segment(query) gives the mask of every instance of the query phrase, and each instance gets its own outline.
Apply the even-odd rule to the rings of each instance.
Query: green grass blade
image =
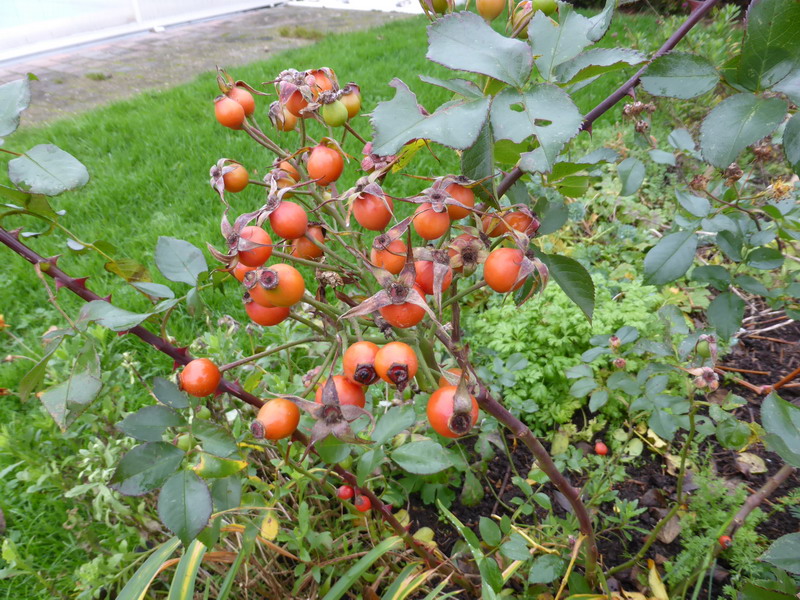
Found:
[[[198,570],[204,556],[207,550],[206,546],[195,539],[185,552],[178,565],[172,581],[169,593],[168,600],[191,600],[194,594],[195,582]]]
[[[418,562],[407,566],[399,573],[392,584],[387,589],[382,598],[382,600],[399,600],[405,596],[402,595],[403,591],[409,589],[409,583],[416,577],[417,573],[414,572],[421,566]]]
[[[394,549],[403,545],[403,540],[399,537],[393,536],[384,540],[364,556],[344,574],[324,597],[323,600],[337,600],[352,588],[364,572],[376,561],[386,553]]]
[[[117,597],[117,600],[143,600],[152,582],[155,578],[161,566],[176,549],[180,545],[180,541],[176,536],[167,541],[154,551],[130,579]]]
[[[236,575],[244,560],[249,557],[254,548],[258,530],[251,522],[246,527],[245,531],[243,535],[242,546],[223,582],[223,583],[217,596],[217,600],[226,600],[231,591]]]

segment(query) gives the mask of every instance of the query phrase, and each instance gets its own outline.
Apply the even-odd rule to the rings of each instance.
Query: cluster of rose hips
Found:
[[[539,10],[547,16],[551,16],[559,10],[556,0],[522,0],[509,10],[507,28],[513,38],[524,34],[533,15]],[[476,10],[487,22],[491,22],[502,14],[507,5],[507,0],[476,0]],[[455,0],[419,0],[420,4],[427,15],[432,19],[453,11],[455,7]]]
[[[370,499],[365,495],[356,492],[356,491],[352,486],[346,485],[342,485],[337,490],[337,497],[343,500],[348,500],[353,499],[353,503],[356,509],[361,512],[366,512],[370,510],[372,505]]]
[[[331,127],[342,125],[355,135],[347,123],[361,108],[360,90],[354,83],[340,88],[335,74],[329,67],[300,72],[292,69],[284,71],[273,81],[279,98],[269,106],[270,120],[278,131],[291,131],[300,124],[303,139],[313,144],[290,154],[280,148],[258,126],[254,118],[256,90],[220,71],[218,81],[223,94],[215,100],[215,116],[223,126],[244,131],[280,157],[261,181],[253,181],[244,165],[223,157],[211,169],[211,184],[226,207],[220,227],[228,250],[224,254],[209,244],[209,250],[244,287],[245,312],[257,325],[274,326],[292,316],[291,307],[303,300],[314,305],[324,298],[324,294],[315,300],[308,296],[302,274],[288,262],[322,266],[316,274],[321,283],[335,288],[359,280],[362,266],[373,274],[383,289],[359,303],[337,289],[337,295],[352,306],[338,320],[374,315],[375,324],[386,334],[391,326],[402,330],[419,324],[426,314],[441,328],[426,298],[433,295],[441,313],[441,298],[457,274],[469,276],[482,264],[484,284],[500,294],[515,291],[533,278],[534,282],[523,293],[528,297],[547,282],[547,269],[528,249],[529,239],[536,234],[540,223],[525,205],[493,210],[476,204],[475,186],[481,183],[450,174],[433,180],[430,187],[411,198],[391,198],[380,185],[398,157],[375,155],[367,142],[361,166],[367,174],[341,194],[334,188],[344,169],[344,153],[333,139],[310,140],[303,119],[315,120]],[[342,354],[342,375],[309,375],[308,386],[317,385],[314,403],[292,395],[271,399],[262,406],[251,428],[256,437],[275,441],[293,435],[300,421],[300,409],[310,413],[316,422],[311,432],[310,445],[331,433],[340,439],[359,443],[348,424],[365,413],[365,388],[382,380],[402,392],[415,376],[420,363],[412,347],[400,340],[380,346],[370,341],[357,341]],[[478,420],[478,406],[467,375],[453,369],[443,373],[438,387],[427,400],[427,417],[435,432],[454,439],[468,433]],[[189,363],[180,376],[182,388],[197,397],[214,393],[220,381],[220,371],[206,358]],[[251,183],[266,188],[267,201],[259,210],[241,215],[230,224],[225,192],[239,193]],[[345,243],[355,238],[347,230],[351,216],[364,229],[380,233],[374,239],[368,256]],[[416,204],[414,214],[392,225],[396,199]],[[337,241],[361,267],[343,266],[330,241]],[[309,219],[309,214],[327,212],[339,223],[340,230]],[[430,245],[411,249],[410,229]],[[340,327],[329,316],[321,313],[326,326]],[[510,238],[515,247],[499,246],[500,238]],[[442,242],[454,227],[459,230],[446,245]],[[458,223],[470,217],[472,225]]]

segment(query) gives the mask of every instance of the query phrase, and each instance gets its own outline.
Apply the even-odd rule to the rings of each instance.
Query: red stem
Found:
[[[85,280],[73,278],[57,267],[54,259],[46,259],[22,243],[16,235],[0,227],[0,241],[33,265],[41,265],[42,271],[58,282],[61,287],[65,287],[87,302],[96,301],[108,301],[85,287]],[[450,575],[468,591],[474,592],[474,586],[469,580],[449,564],[438,559],[426,548],[415,540],[391,512],[390,507],[386,505],[369,489],[360,488],[361,492],[369,498],[373,508],[409,546],[432,568],[441,568],[444,575]],[[177,364],[186,364],[194,358],[184,349],[179,348],[160,338],[141,326],[136,326],[127,331],[173,359]],[[234,396],[256,408],[260,408],[264,403],[261,399],[247,392],[237,383],[221,379],[218,390]],[[356,476],[336,465],[333,470],[343,479],[353,486],[357,484]],[[308,438],[299,431],[293,434],[293,440],[307,446]]]
[[[591,127],[594,121],[605,113],[615,105],[623,98],[629,94],[631,90],[639,84],[641,77],[649,65],[649,63],[637,71],[634,75],[614,92],[601,102],[585,116],[580,131],[591,131]],[[698,10],[691,15],[653,55],[653,59],[657,58],[672,50],[701,19],[717,4],[720,0],[706,0]],[[504,178],[498,186],[497,191],[497,198],[501,198],[506,192],[524,173],[519,167],[515,167]]]

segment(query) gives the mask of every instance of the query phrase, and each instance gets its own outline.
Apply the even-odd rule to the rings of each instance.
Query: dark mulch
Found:
[[[800,323],[794,323],[760,335],[783,341],[745,337],[720,363],[726,367],[767,372],[769,375],[734,372],[730,374],[757,386],[773,384],[800,365]],[[662,458],[647,452],[636,465],[627,467],[628,479],[616,487],[620,497],[629,500],[638,499],[640,504],[648,509],[639,518],[639,526],[646,531],[652,530],[673,501],[677,479],[667,473]],[[459,519],[477,533],[480,516],[503,515],[512,512],[505,506],[513,497],[522,497],[522,492],[510,482],[514,472],[504,452],[499,452],[487,463],[483,479],[485,496],[477,506],[465,506],[457,499],[450,508]],[[780,458],[758,444],[747,451],[764,459],[768,472],[763,474],[742,473],[736,463],[736,452],[719,447],[712,438],[703,443],[702,450],[708,454],[717,473],[724,478],[744,483],[751,491],[757,490],[783,464]],[[460,535],[449,523],[439,517],[435,507],[425,506],[418,497],[410,500],[413,528],[428,527],[434,530],[436,542],[445,554],[449,554]],[[598,537],[598,546],[607,568],[625,562],[640,546],[646,536],[635,536],[631,542],[613,533]],[[800,522],[786,510],[774,514],[757,528],[760,534],[772,539],[800,530]],[[746,421],[760,422],[760,406],[764,396],[730,380],[725,383],[726,388],[745,398],[748,403],[738,410],[737,417]],[[646,556],[660,563],[675,556],[682,549],[679,537],[668,544],[656,541]],[[521,444],[514,449],[512,456],[517,471],[524,477],[530,469],[532,454]],[[800,486],[800,476],[796,471],[772,496],[777,498]],[[554,488],[545,486],[557,514],[564,515],[565,509]],[[800,402],[800,388],[783,388],[780,393],[783,398],[796,403]],[[716,597],[718,590],[725,582],[725,561],[720,558],[720,576],[714,584],[711,597]],[[629,590],[638,573],[627,571],[619,574],[618,578]],[[537,513],[528,522],[544,516],[544,511],[537,506]],[[461,442],[473,456],[472,441]],[[768,501],[762,507],[769,512],[770,506]],[[770,324],[758,324],[751,328],[765,327]],[[580,486],[582,482],[573,479],[573,485]],[[701,596],[708,597],[705,587]],[[611,504],[600,509],[611,510]]]

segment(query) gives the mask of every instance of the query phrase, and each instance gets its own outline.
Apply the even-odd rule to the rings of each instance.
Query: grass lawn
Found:
[[[242,134],[221,128],[214,119],[212,102],[217,90],[213,73],[206,73],[191,83],[163,92],[153,92],[38,129],[21,130],[6,142],[7,147],[21,151],[39,143],[52,142],[84,161],[92,177],[87,188],[52,200],[53,207],[67,211],[61,222],[85,241],[106,240],[117,248],[116,257],[134,258],[150,268],[156,281],[165,282],[155,270],[153,251],[160,235],[182,238],[204,249],[206,241],[219,245],[220,203],[208,184],[208,169],[221,156],[241,161],[260,177],[267,169],[273,158]],[[86,481],[79,464],[65,459],[92,441],[74,432],[63,437],[35,399],[24,405],[11,395],[0,406],[0,472],[20,462],[0,480],[0,504],[21,551],[59,592],[72,593],[78,567],[91,560],[118,531],[113,519],[106,523],[93,517],[87,507],[61,497],[68,488]],[[418,73],[442,77],[449,72],[425,60],[427,42],[423,18],[412,18],[367,31],[327,37],[316,44],[235,70],[234,77],[254,83],[269,80],[284,68],[332,67],[343,82],[352,80],[360,83],[367,112],[394,93],[387,84],[394,76],[406,81],[430,110],[448,99],[447,91],[418,82]],[[60,321],[28,263],[5,250],[0,309],[12,331],[36,349],[39,335]],[[672,29],[660,26],[653,16],[619,16],[603,45],[613,46],[637,45],[648,51],[658,46]],[[59,265],[74,276],[103,272],[102,260],[95,256],[70,254],[61,234],[28,241],[41,254],[66,254]],[[101,295],[113,292],[115,303],[132,310],[146,308],[143,299],[126,288],[118,278],[107,274],[93,277],[89,286]],[[406,172],[427,175],[457,172],[457,156],[439,148],[440,166],[431,155],[421,151]],[[53,597],[41,583],[30,577],[0,581],[0,598]],[[581,111],[588,111],[628,76],[619,72],[576,94]],[[0,363],[0,387],[14,389],[30,362]],[[617,138],[619,111],[613,111],[594,126],[594,142]],[[243,212],[263,203],[261,188],[252,186],[231,199],[235,211]],[[238,318],[245,316],[238,297],[207,294],[207,303]],[[424,182],[409,178],[389,178],[386,191],[395,196],[408,195],[424,187]],[[104,402],[141,393],[134,381],[104,394]],[[178,315],[170,329],[182,344],[190,342],[186,316]],[[100,408],[93,409],[92,426],[114,435]],[[82,303],[65,292],[59,296],[64,308],[73,315]],[[338,187],[343,191],[359,176],[351,162]],[[366,138],[369,134],[368,119],[360,116],[355,126]],[[361,145],[351,141],[345,148],[359,160]],[[257,117],[266,126],[266,101],[261,101]],[[132,340],[121,347],[139,353],[143,347]],[[6,353],[26,353],[3,339]],[[4,223],[7,228],[24,224],[20,220]],[[158,364],[152,353],[143,354]],[[65,530],[64,523],[78,524]]]

